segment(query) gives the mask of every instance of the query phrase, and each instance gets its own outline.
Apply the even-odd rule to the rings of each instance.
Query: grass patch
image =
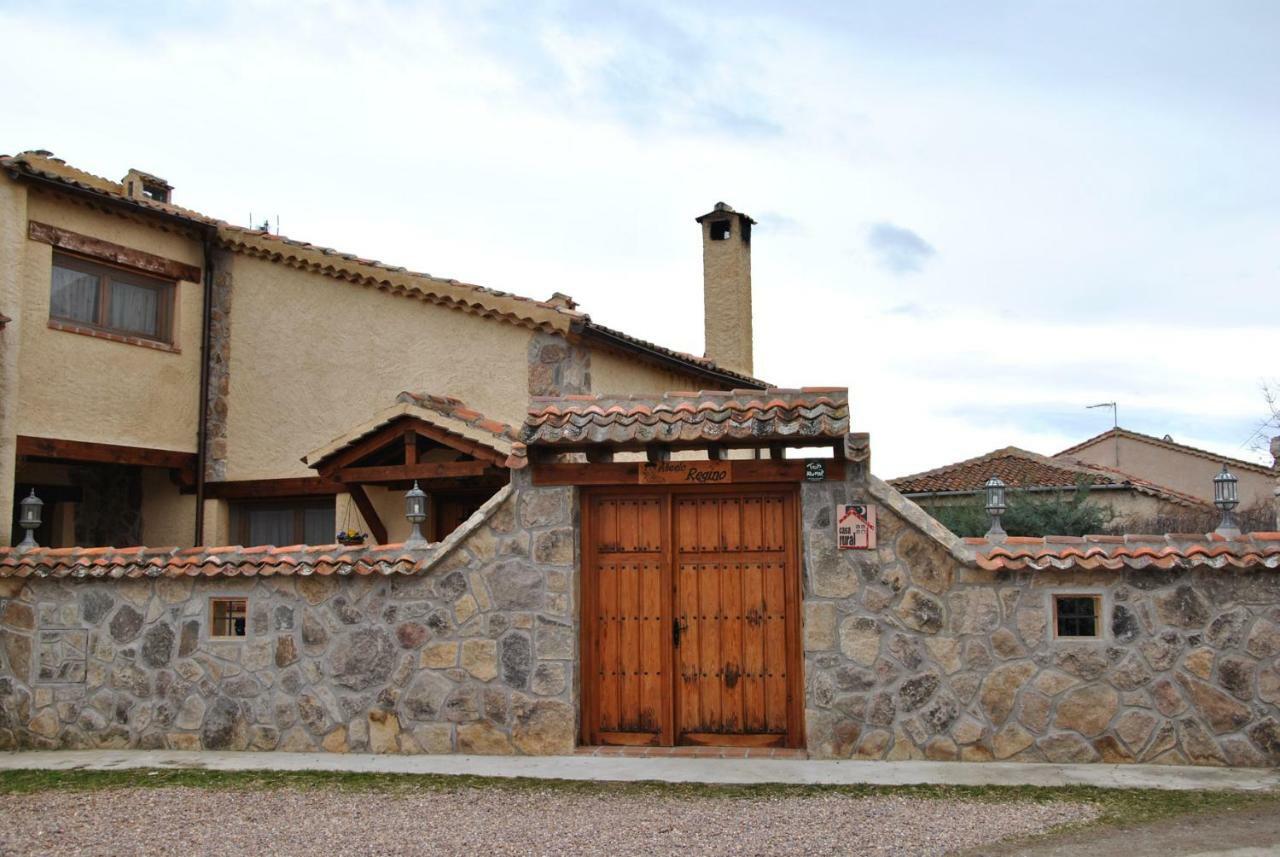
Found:
[[[69,771],[23,770],[0,771],[0,794],[17,795],[52,790],[95,790],[179,787],[244,790],[332,790],[348,792],[372,792],[389,796],[409,796],[445,790],[469,789],[550,791],[563,794],[610,794],[620,796],[659,796],[681,799],[747,799],[843,795],[851,798],[884,795],[937,799],[947,798],[1001,803],[1019,801],[1043,802],[1060,801],[1091,803],[1099,809],[1099,817],[1091,824],[1128,825],[1148,823],[1191,813],[1234,811],[1266,804],[1280,805],[1280,792],[1170,791],[1147,789],[1109,789],[1081,786],[1045,787],[1007,786],[877,786],[869,785],[835,786],[767,784],[738,785],[644,782],[625,783],[423,774],[362,773],[319,771],[212,771],[200,769],[134,769],[109,771]]]

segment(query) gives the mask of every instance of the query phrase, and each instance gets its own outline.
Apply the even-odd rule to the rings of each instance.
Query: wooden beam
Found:
[[[723,460],[727,458],[727,451],[724,446],[717,444],[713,444],[707,447],[707,453],[709,460]]]
[[[335,452],[313,466],[322,477],[331,478],[340,470],[351,466],[357,461],[394,443],[402,442],[405,432],[411,432],[475,458],[501,466],[505,464],[507,454],[438,427],[418,418],[405,415],[398,417],[387,425]]]
[[[298,477],[294,478],[224,481],[206,482],[206,496],[210,498],[234,500],[333,495],[347,491],[347,487],[341,483],[316,477]]]
[[[81,462],[98,462],[194,470],[196,459],[195,453],[92,442],[66,440],[18,435],[17,440],[17,455],[22,456],[42,457]]]
[[[443,462],[363,467],[349,467],[338,470],[333,476],[342,483],[373,483],[425,479],[452,478],[483,475],[490,466],[486,461],[466,461]]]
[[[659,444],[655,444],[647,447],[645,451],[647,459],[650,463],[669,461],[671,456],[671,447]]]
[[[370,533],[378,544],[386,544],[388,539],[386,527],[381,521],[376,510],[362,485],[353,484],[348,486],[347,489],[369,529]]]
[[[201,268],[188,264],[35,221],[29,221],[29,239],[97,260],[143,272],[171,280],[201,283]]]
[[[595,464],[536,463],[532,465],[532,482],[537,485],[596,485],[619,484],[638,484],[640,463],[636,462],[614,462]]]
[[[608,463],[613,461],[614,455],[614,451],[608,447],[598,446],[586,449],[586,457],[588,462],[595,463]]]
[[[535,485],[620,485],[639,484],[641,464],[636,461],[592,464],[533,463],[532,468],[532,480]],[[774,483],[801,482],[805,475],[805,459],[783,460],[730,460],[731,484]],[[844,480],[846,462],[830,459],[822,459],[827,465],[825,478],[829,481]]]
[[[404,464],[411,465],[417,464],[417,434],[411,430],[404,431]]]

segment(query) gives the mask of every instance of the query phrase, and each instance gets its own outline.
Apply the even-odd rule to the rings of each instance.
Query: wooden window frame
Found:
[[[247,596],[209,596],[208,601],[208,639],[215,641],[235,641],[249,639],[249,600]],[[217,604],[227,604],[237,602],[243,604],[244,634],[240,635],[218,633]],[[223,621],[232,621],[237,617],[232,611]]]
[[[1051,631],[1053,640],[1082,641],[1102,641],[1106,639],[1105,606],[1103,594],[1098,592],[1078,591],[1060,591],[1050,593]],[[1059,601],[1066,598],[1089,599],[1093,601],[1094,607],[1095,634],[1091,636],[1077,635],[1064,635],[1059,632]]]
[[[232,501],[232,531],[235,543],[245,546],[249,546],[250,525],[248,512],[254,509],[294,507],[293,527],[294,537],[305,536],[305,511],[309,508],[330,508],[334,511],[335,519],[334,527],[329,540],[320,544],[330,544],[336,541],[337,526],[336,515],[336,495],[312,495],[308,496],[242,500]],[[294,539],[294,544],[304,543]],[[275,545],[280,548],[286,545]]]
[[[177,298],[177,282],[56,249],[51,259],[49,326],[55,329],[98,336],[128,343],[144,345],[165,350],[178,351],[176,332]],[[113,327],[109,324],[112,283],[117,281],[137,287],[154,289],[159,293],[157,326],[161,335],[149,336],[139,332]],[[59,267],[97,277],[97,316],[92,322],[55,315],[52,304],[53,269]]]

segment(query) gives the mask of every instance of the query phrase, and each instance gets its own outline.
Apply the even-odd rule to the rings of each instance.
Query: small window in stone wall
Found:
[[[1102,625],[1101,595],[1093,594],[1060,594],[1054,596],[1054,617],[1055,637],[1060,638],[1076,638],[1095,639],[1102,636]]]
[[[210,602],[210,636],[214,638],[233,639],[247,637],[247,599],[235,598],[213,598]]]

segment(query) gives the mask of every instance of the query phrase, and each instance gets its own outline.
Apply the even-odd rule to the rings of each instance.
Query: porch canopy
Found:
[[[525,466],[524,448],[514,427],[489,419],[454,397],[404,392],[397,397],[396,404],[376,414],[373,418],[302,458],[322,478],[340,484],[350,495],[378,543],[386,543],[386,528],[364,486],[373,485],[406,491],[415,481],[429,494],[490,494],[509,482],[509,470]]]
[[[521,433],[533,465],[533,481],[538,484],[594,484],[691,481],[758,482],[843,479],[846,460],[866,461],[867,435],[851,435],[847,387],[808,387],[795,389],[778,388],[668,393],[656,397],[578,396],[534,397]],[[797,459],[785,457],[788,448],[826,448],[831,452],[821,458]]]

